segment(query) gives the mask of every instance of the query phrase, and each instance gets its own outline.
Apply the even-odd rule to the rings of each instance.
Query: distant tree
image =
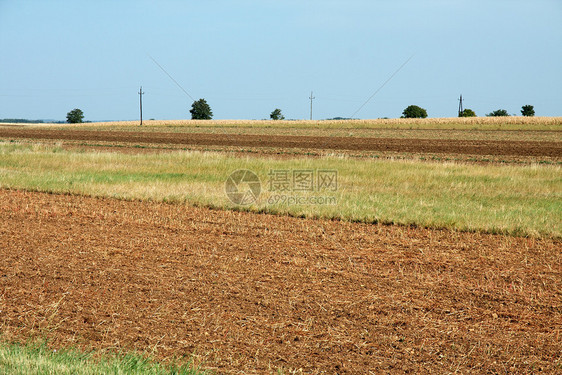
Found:
[[[474,111],[470,109],[466,108],[459,114],[459,117],[477,117]]]
[[[534,106],[530,105],[523,105],[522,108],[521,112],[523,116],[527,116],[532,117],[535,115]]]
[[[200,99],[198,100],[193,102],[191,111],[190,112],[193,120],[197,119],[208,120],[212,119],[213,114],[210,107],[206,101],[205,99]]]
[[[69,112],[68,112],[66,117],[68,123],[82,123],[83,121],[84,116],[83,111],[77,108]]]
[[[509,116],[510,116],[506,109],[498,109],[486,115],[486,116],[491,117]]]
[[[404,109],[402,118],[426,118],[428,115],[426,109],[420,107],[416,105],[411,105]]]
[[[270,118],[273,120],[284,120],[284,116],[282,114],[281,109],[276,108],[270,115]]]

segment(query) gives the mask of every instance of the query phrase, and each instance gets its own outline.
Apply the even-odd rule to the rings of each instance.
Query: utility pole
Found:
[[[460,96],[459,102],[458,117],[461,117],[463,112],[463,104],[462,93]]]
[[[310,120],[314,119],[313,118],[313,100],[316,98],[313,96],[313,92],[311,90],[311,93],[310,98],[309,98],[311,102],[310,107]]]
[[[142,86],[140,86],[139,94],[140,98],[140,126],[142,126],[142,96],[144,93],[142,90]]]

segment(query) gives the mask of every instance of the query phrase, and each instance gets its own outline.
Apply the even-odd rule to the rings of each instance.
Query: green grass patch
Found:
[[[52,146],[0,144],[0,187],[26,190],[172,202],[203,206],[308,217],[339,219],[353,221],[390,223],[483,232],[562,238],[562,175],[560,165],[471,165],[437,162],[403,161],[360,159],[342,157],[275,159],[248,157],[242,158],[223,154],[179,151],[159,154],[128,154],[96,152],[66,151]],[[262,191],[257,202],[243,206],[232,203],[225,194],[225,183],[229,175],[237,169],[247,169],[256,173],[261,182]],[[337,188],[320,189],[318,183],[319,173],[325,170],[337,171]],[[297,185],[294,173],[309,172],[313,180],[312,190],[302,190],[302,181]],[[280,181],[271,171],[286,172],[285,190],[272,188]]]
[[[0,373],[7,375],[43,375],[52,374],[63,375],[67,374],[94,375],[101,374],[122,375],[137,374],[162,375],[166,374],[185,375],[201,375],[206,373],[194,367],[189,363],[184,365],[164,364],[154,361],[147,356],[135,353],[130,353],[121,355],[113,354],[97,354],[93,352],[83,352],[71,349],[57,350],[50,349],[44,344],[29,344],[23,345],[0,342]]]

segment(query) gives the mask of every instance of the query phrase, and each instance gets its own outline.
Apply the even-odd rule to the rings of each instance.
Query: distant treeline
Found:
[[[0,119],[0,123],[47,123],[45,122],[52,123],[63,123],[63,121],[50,121],[40,120],[20,119],[6,118],[4,119]]]
[[[20,119],[13,119],[7,118],[5,119],[0,119],[0,122],[5,123],[44,123],[44,120],[38,120]]]

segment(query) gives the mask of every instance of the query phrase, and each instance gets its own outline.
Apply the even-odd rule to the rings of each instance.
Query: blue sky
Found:
[[[456,117],[459,94],[463,95],[465,108],[472,108],[480,117],[500,107],[518,115],[522,105],[532,104],[540,116],[562,116],[562,0],[517,1],[443,0],[439,1],[373,0],[259,0],[112,1],[0,0],[0,118],[63,119],[72,108],[82,108],[88,121],[138,119],[139,86],[143,86],[144,119],[188,119],[192,101],[148,56],[152,56],[194,99],[205,98],[211,106],[216,119],[266,119],[274,108],[281,108],[287,118],[300,119],[310,117],[310,92],[314,91],[314,118],[349,117],[413,54],[412,59],[356,114],[356,118],[399,117],[406,106],[416,104],[426,108],[430,117]]]

